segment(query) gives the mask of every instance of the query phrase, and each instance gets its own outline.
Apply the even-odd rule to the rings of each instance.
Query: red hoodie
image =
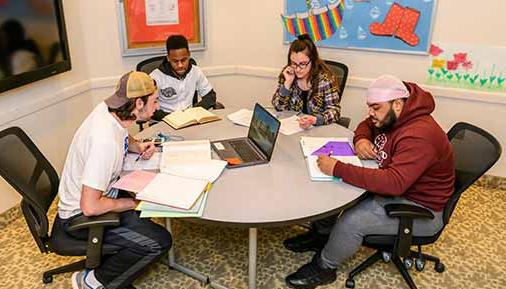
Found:
[[[378,194],[388,196],[401,196],[436,211],[441,211],[454,190],[454,162],[452,149],[446,134],[430,115],[435,107],[433,96],[415,84],[404,82],[410,93],[401,113],[391,130],[385,133],[380,133],[369,118],[366,119],[359,124],[355,132],[354,143],[361,139],[366,138],[374,143],[378,152],[378,159],[379,169],[371,169],[359,167],[339,162],[335,166],[333,172],[336,177],[340,177],[345,182]]]

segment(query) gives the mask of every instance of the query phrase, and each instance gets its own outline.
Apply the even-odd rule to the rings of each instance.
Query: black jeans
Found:
[[[124,248],[113,255],[103,256],[101,264],[98,268],[95,268],[95,277],[107,288],[123,288],[131,284],[144,270],[149,265],[153,263],[168,251],[172,244],[172,239],[170,233],[163,227],[146,218],[139,218],[139,213],[132,210],[120,213],[120,225],[116,227],[108,227],[104,229],[103,244],[110,244]],[[60,220],[63,224],[63,230],[73,237],[80,240],[87,240],[88,236],[88,229],[69,232],[68,227],[71,220],[78,216],[75,216],[68,219]]]

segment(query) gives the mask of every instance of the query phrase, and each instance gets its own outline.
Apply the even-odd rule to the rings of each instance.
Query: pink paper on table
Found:
[[[120,178],[119,180],[114,183],[112,187],[123,190],[136,193],[140,192],[145,187],[156,177],[157,173],[153,172],[145,171],[141,170],[137,170]]]

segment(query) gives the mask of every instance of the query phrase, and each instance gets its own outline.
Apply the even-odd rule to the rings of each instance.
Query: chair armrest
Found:
[[[388,216],[391,217],[407,218],[414,219],[426,218],[433,219],[435,215],[429,210],[418,206],[405,204],[388,204],[384,207]]]
[[[69,226],[69,231],[73,231],[85,228],[99,227],[112,226],[118,226],[120,223],[119,214],[111,212],[99,216],[87,217],[83,215],[78,217],[73,220]]]
[[[120,225],[119,213],[110,212],[99,216],[87,217],[83,215],[74,219],[69,226],[69,231],[71,231],[88,228],[88,236],[85,267],[89,269],[97,268],[101,264],[102,246],[104,227],[109,226],[116,226]]]
[[[412,243],[412,233],[413,219],[426,218],[434,219],[434,216],[432,212],[424,208],[417,206],[405,204],[388,204],[384,206],[386,213],[389,217],[395,217],[399,218],[399,225],[397,235],[394,246],[394,254],[400,257],[404,257],[409,256],[410,252],[410,248]]]

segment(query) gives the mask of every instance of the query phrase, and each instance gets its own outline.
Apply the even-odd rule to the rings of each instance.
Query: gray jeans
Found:
[[[400,197],[388,198],[377,196],[370,196],[344,212],[337,220],[330,233],[329,239],[321,253],[321,260],[323,265],[328,268],[336,268],[346,260],[357,252],[361,246],[364,236],[371,234],[396,234],[398,229],[399,219],[387,217],[384,205],[391,203],[400,203],[421,206],[421,205]],[[414,220],[413,227],[413,236],[429,236],[433,235],[440,230],[443,226],[442,212],[435,212],[431,210],[434,214],[434,219],[420,219]]]

